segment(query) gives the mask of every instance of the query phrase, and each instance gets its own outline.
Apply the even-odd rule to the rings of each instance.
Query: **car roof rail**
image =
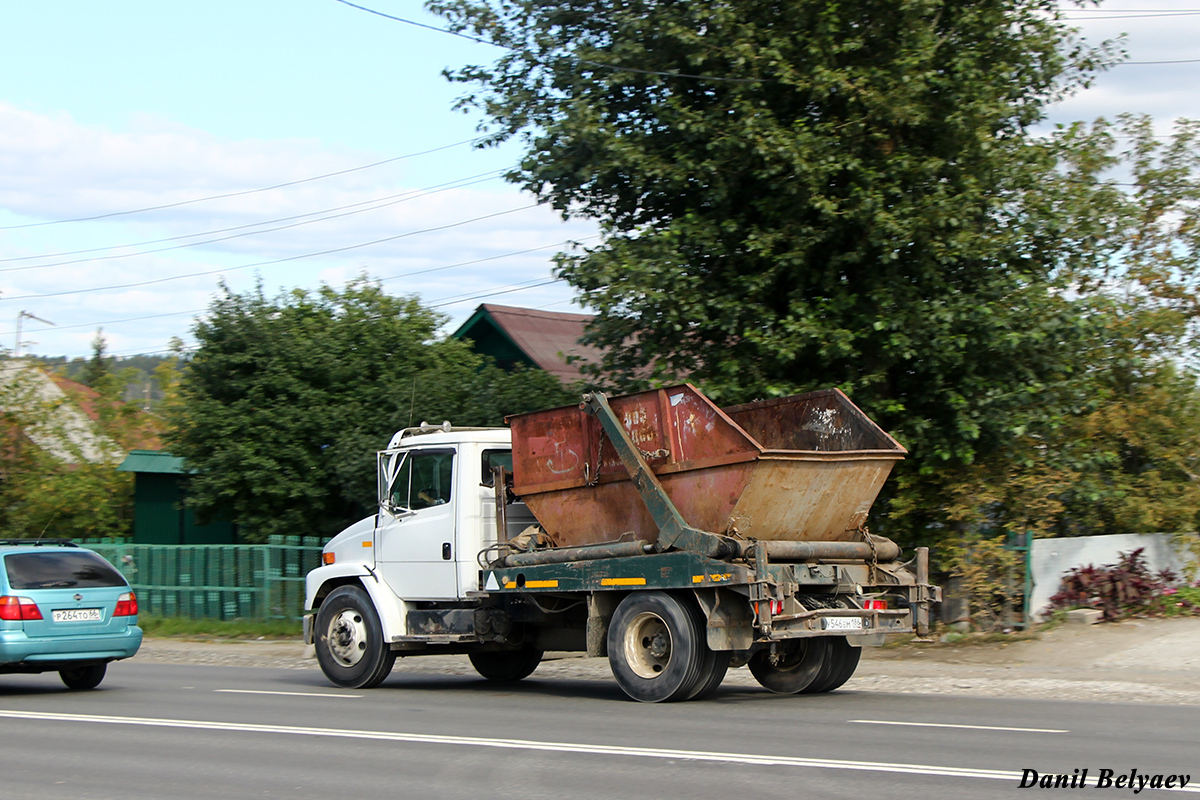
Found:
[[[79,545],[71,539],[65,538],[40,538],[34,539],[6,538],[0,540],[0,546],[45,546],[49,545],[56,546],[78,547]]]

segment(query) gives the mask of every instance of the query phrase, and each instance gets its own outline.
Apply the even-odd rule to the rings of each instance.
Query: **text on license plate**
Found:
[[[830,617],[824,619],[824,630],[861,630],[863,627],[863,622],[861,618],[857,617]]]
[[[69,622],[102,621],[101,609],[97,608],[90,609],[74,609],[54,610],[52,613],[52,618],[54,622]]]

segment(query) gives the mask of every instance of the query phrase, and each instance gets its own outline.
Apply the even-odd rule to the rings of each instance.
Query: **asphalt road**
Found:
[[[842,691],[823,696],[781,697],[744,685],[724,685],[710,701],[647,706],[627,700],[611,680],[535,676],[517,685],[500,687],[472,676],[397,672],[379,689],[363,692],[336,690],[315,670],[138,663],[114,664],[100,690],[69,693],[54,675],[0,677],[0,797],[21,800],[268,798],[418,797],[423,798],[695,798],[974,798],[1029,797],[1019,785],[1024,769],[1071,775],[1086,769],[1089,790],[1106,769],[1114,779],[1136,769],[1139,775],[1195,774],[1181,797],[1200,792],[1195,707],[1074,702]],[[1132,789],[1113,789],[1097,796],[1133,796]]]

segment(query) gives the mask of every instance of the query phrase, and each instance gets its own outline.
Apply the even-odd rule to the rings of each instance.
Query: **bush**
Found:
[[[1139,548],[1127,553],[1120,553],[1116,563],[1097,567],[1090,565],[1072,568],[1063,578],[1061,590],[1050,599],[1050,609],[1059,609],[1083,607],[1101,609],[1105,621],[1118,620],[1132,615],[1163,612],[1163,597],[1180,592],[1176,585],[1177,576],[1167,569],[1153,574],[1144,560],[1144,548]]]

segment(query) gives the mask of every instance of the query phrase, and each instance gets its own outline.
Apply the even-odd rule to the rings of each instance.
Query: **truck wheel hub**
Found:
[[[328,636],[330,654],[339,665],[345,667],[353,667],[361,660],[366,650],[367,638],[366,626],[360,613],[350,609],[341,612],[331,621]]]
[[[658,677],[666,667],[671,658],[672,643],[670,631],[663,619],[656,614],[646,612],[637,616],[626,629],[624,639],[624,647],[625,661],[637,676],[644,679],[653,679]]]

